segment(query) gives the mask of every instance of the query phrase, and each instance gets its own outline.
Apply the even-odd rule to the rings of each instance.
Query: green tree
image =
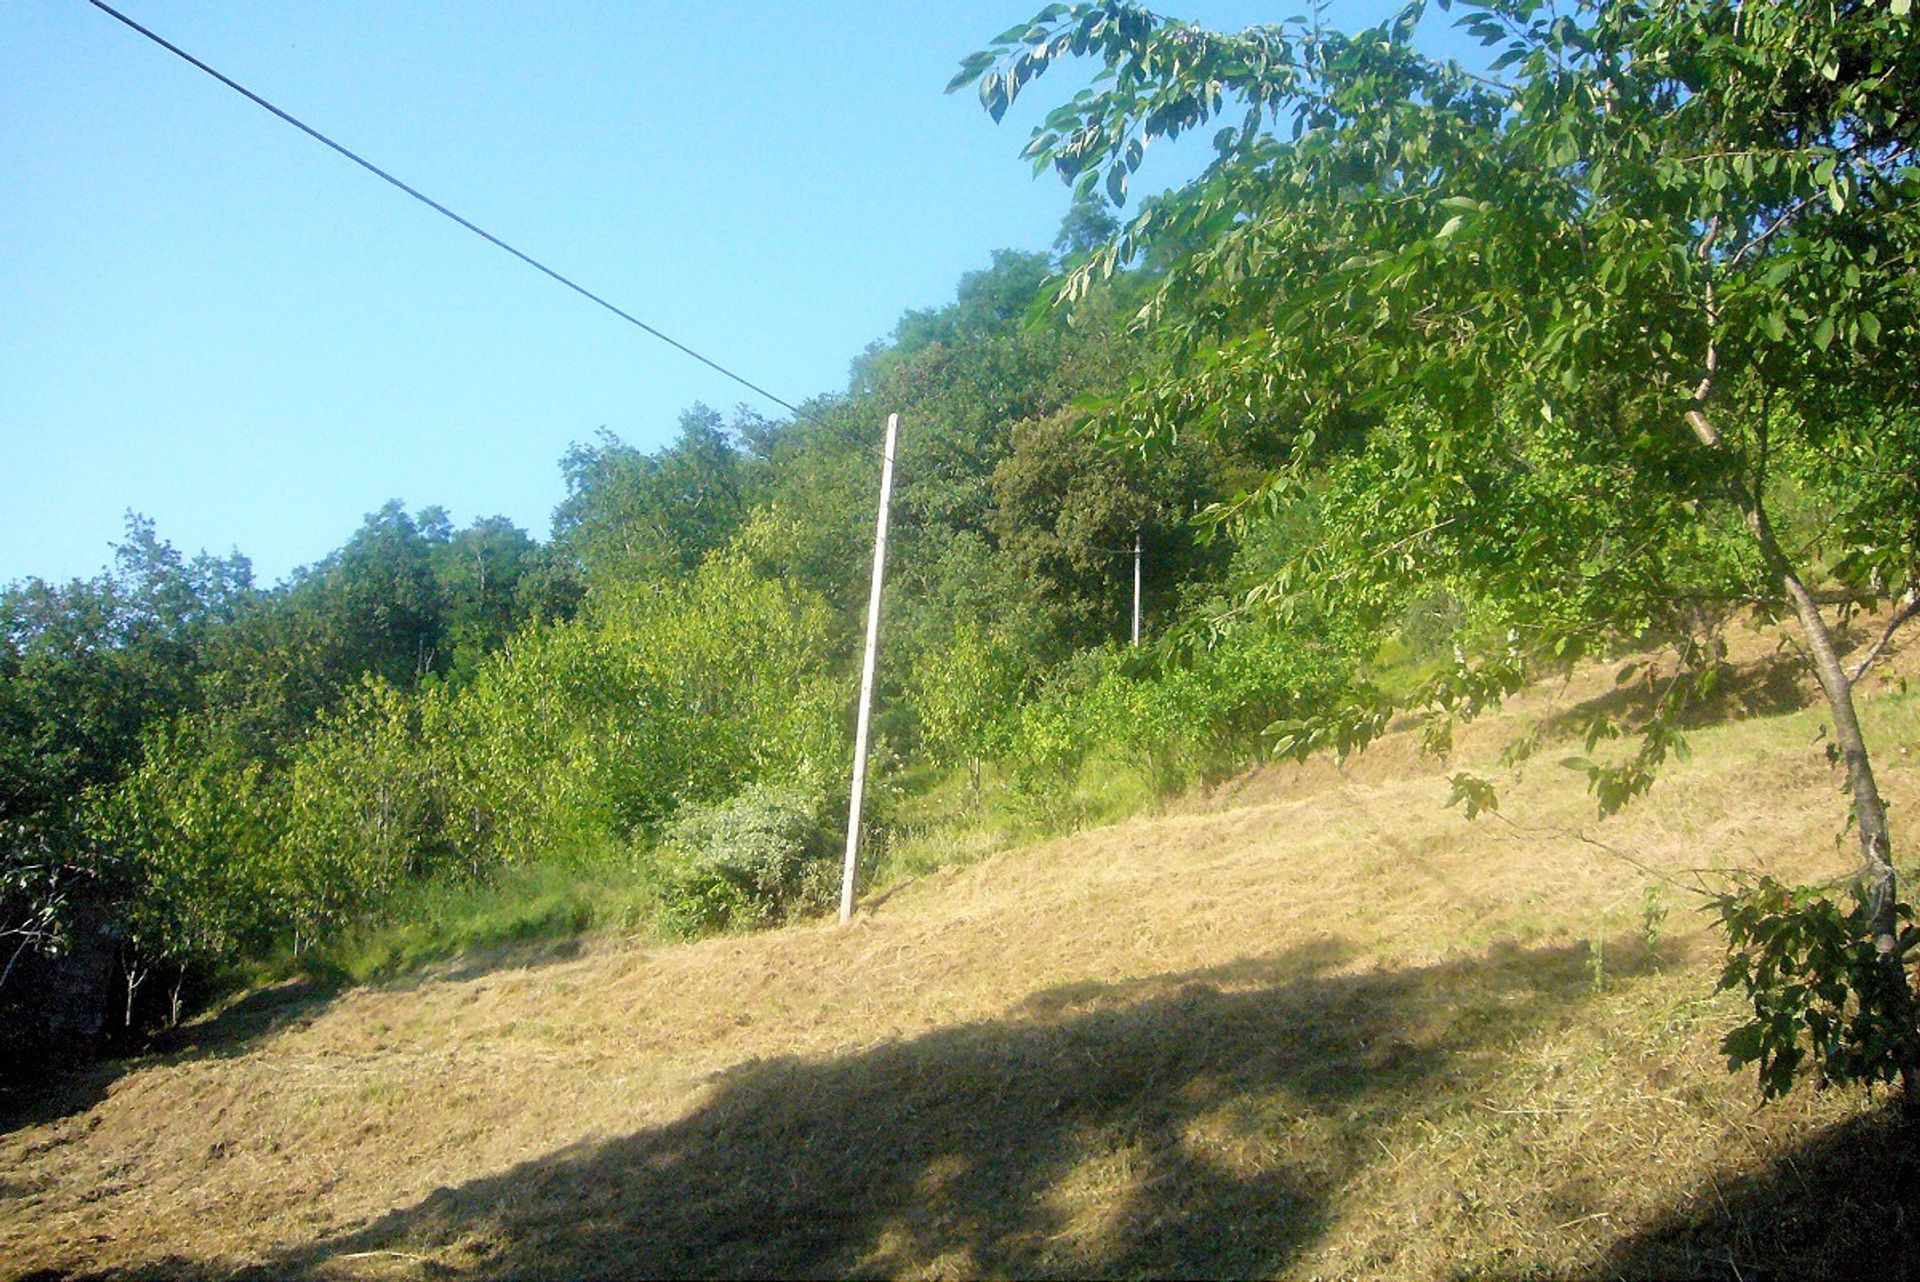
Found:
[[[212,631],[246,610],[254,600],[250,567],[243,556],[222,560],[202,554],[190,561],[157,535],[150,520],[129,513],[126,540],[115,547],[113,568],[93,578],[55,585],[33,577],[0,590],[0,630],[6,691],[0,709],[7,741],[0,754],[0,819],[61,810],[89,787],[113,783],[137,758],[141,736],[149,726],[195,704],[202,656]]]
[[[87,835],[92,870],[117,901],[127,984],[127,1022],[131,1023],[135,992],[155,967],[170,966],[176,978],[172,1016],[179,1019],[181,980],[266,946],[289,920],[282,910],[291,887],[276,872],[274,856],[286,808],[275,779],[210,718],[191,714],[154,727],[145,735],[140,763],[116,787],[88,795]]]
[[[397,499],[368,515],[351,538],[319,565],[303,573],[288,594],[288,603],[315,643],[318,662],[341,691],[350,687],[362,674],[373,674],[404,689],[445,664],[444,602],[434,571],[435,555],[451,537],[444,511],[430,507],[411,517]]]
[[[979,789],[982,763],[999,748],[1011,723],[1028,676],[1021,647],[1005,632],[970,619],[957,627],[948,646],[921,662],[916,671],[913,703],[919,715],[922,742],[935,760],[965,762],[971,788]]]
[[[847,770],[850,751],[841,722],[848,690],[836,677],[834,615],[823,598],[761,569],[793,539],[792,525],[771,512],[753,517],[730,544],[709,555],[694,574],[680,581],[639,585],[601,611],[600,626],[636,672],[656,688],[685,723],[686,758],[675,779],[654,781],[662,800],[705,802],[723,799],[750,779],[777,780],[814,796],[835,789]]]
[[[379,906],[404,883],[432,872],[446,852],[442,821],[446,806],[443,764],[428,752],[421,732],[422,697],[399,690],[376,674],[368,674],[322,716],[292,753],[286,770],[285,832],[277,847],[273,897],[279,920],[296,931],[296,945],[311,943]]]
[[[554,536],[583,563],[589,583],[595,586],[686,574],[732,535],[744,513],[749,471],[719,413],[697,403],[681,415],[679,434],[670,446],[649,455],[602,430],[597,445],[572,445],[561,462],[569,493],[554,513]]]
[[[1076,192],[1068,212],[1064,217],[1054,243],[1055,252],[1064,261],[1071,261],[1103,247],[1119,230],[1119,222],[1109,210],[1105,200],[1093,192]]]
[[[169,719],[200,706],[200,684],[214,638],[257,603],[246,558],[185,557],[156,534],[152,522],[129,513],[125,540],[115,547],[112,567],[96,577],[57,585],[33,577],[0,590],[0,937],[8,947],[0,963],[0,989],[17,970],[12,964],[21,949],[56,950],[66,941],[71,913],[85,900],[118,913],[138,899],[103,868],[89,837],[92,797],[118,787],[139,765],[146,745]],[[34,995],[8,995],[9,1002],[30,1015]]]
[[[634,660],[632,650],[607,629],[578,620],[550,626],[529,626],[482,662],[472,681],[457,689],[432,692],[421,712],[429,760],[444,769],[443,819],[446,849],[471,876],[485,876],[498,866],[594,852],[670,815],[687,780],[688,721]]]
[[[443,625],[447,672],[459,679],[469,678],[484,655],[498,649],[530,617],[545,617],[572,612],[563,604],[542,602],[543,590],[537,579],[550,568],[540,546],[505,516],[476,519],[471,525],[435,544],[430,559],[443,606]]]
[[[1226,545],[1197,543],[1189,515],[1217,493],[1219,467],[1212,451],[1192,439],[1164,452],[1152,465],[1137,451],[1108,449],[1080,429],[1080,415],[1068,410],[1013,424],[1010,445],[994,470],[992,532],[1010,565],[1056,621],[1063,639],[1078,646],[1126,636],[1129,631],[1135,538],[1140,536],[1147,549],[1143,585],[1149,612],[1161,618],[1171,608],[1177,585],[1216,570]]]
[[[1450,471],[1428,472],[1502,416],[1523,441],[1550,440],[1571,423],[1576,454],[1660,515],[1653,547],[1623,552],[1606,519],[1589,523],[1581,572],[1658,582],[1658,568],[1736,528],[1759,569],[1766,603],[1797,618],[1833,721],[1862,852],[1860,939],[1877,981],[1854,992],[1880,1053],[1829,1059],[1828,1068],[1867,1078],[1901,1076],[1910,1106],[1920,1106],[1920,1057],[1887,817],[1851,695],[1861,667],[1849,668],[1811,587],[1817,568],[1780,536],[1773,515],[1783,460],[1802,450],[1832,457],[1887,458],[1886,437],[1920,414],[1914,315],[1920,30],[1907,2],[1738,4],[1733,0],[1474,0],[1458,23],[1494,52],[1487,75],[1421,54],[1413,38],[1427,6],[1415,2],[1378,27],[1348,36],[1302,20],[1225,35],[1159,17],[1128,2],[1053,5],[965,61],[953,87],[974,82],[993,116],[1056,62],[1086,56],[1102,67],[1099,83],[1050,112],[1026,149],[1037,164],[1121,203],[1151,141],[1215,125],[1215,159],[1199,179],[1143,208],[1061,290],[1068,302],[1142,254],[1174,246],[1144,317],[1172,346],[1175,358],[1117,405],[1106,421],[1147,445],[1206,427],[1271,432],[1284,457],[1237,512],[1299,499],[1327,457],[1364,445],[1387,405],[1415,408],[1419,467],[1380,475],[1391,506],[1449,498]],[[1500,537],[1480,528],[1451,548],[1436,539],[1463,526],[1445,516],[1371,549],[1375,571],[1411,579],[1441,559],[1489,593],[1524,587],[1504,603],[1528,646],[1566,648],[1646,627],[1649,592],[1589,593],[1580,610],[1541,619],[1529,599],[1557,563],[1554,540],[1534,537],[1565,505],[1524,505]],[[1840,562],[1872,567],[1849,583],[1913,615],[1912,510],[1866,512]],[[1420,696],[1447,708],[1474,708],[1518,679],[1509,654],[1447,677]],[[1678,740],[1658,718],[1631,763],[1589,769],[1604,804],[1630,797]],[[1270,601],[1339,593],[1328,563],[1300,556],[1260,594]]]

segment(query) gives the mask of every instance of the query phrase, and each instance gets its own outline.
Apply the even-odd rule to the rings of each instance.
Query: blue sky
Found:
[[[90,574],[102,566],[130,508],[183,550],[245,551],[263,583],[325,555],[386,499],[446,505],[457,523],[500,512],[543,538],[562,491],[559,455],[603,426],[644,447],[661,444],[693,401],[728,407],[751,396],[444,221],[78,0],[30,0],[0,20],[0,580]],[[1018,159],[1033,109],[994,127],[971,96],[941,93],[958,60],[1038,3],[522,3],[120,0],[116,7],[511,242],[791,401],[843,387],[850,360],[910,308],[939,303],[997,247],[1046,248],[1068,198]],[[1219,27],[1274,20],[1302,6],[1175,0],[1162,8]],[[1377,21],[1389,3],[1353,0],[1330,7],[1340,26]],[[1170,180],[1192,166],[1171,155],[1142,176]]]

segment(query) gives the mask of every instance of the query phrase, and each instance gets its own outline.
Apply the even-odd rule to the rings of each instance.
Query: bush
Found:
[[[818,594],[764,574],[754,565],[753,544],[780,534],[780,526],[756,524],[744,532],[739,543],[711,554],[693,575],[681,581],[640,585],[619,601],[607,601],[596,612],[609,643],[626,658],[638,676],[659,690],[684,723],[678,730],[683,765],[672,775],[658,773],[649,781],[664,801],[699,804],[731,796],[750,780],[788,780],[809,793],[833,791],[844,784],[851,750],[843,727],[847,685],[833,663],[840,635],[832,608]]]
[[[1337,653],[1317,643],[1273,629],[1248,629],[1228,636],[1187,666],[1143,671],[1136,657],[1124,651],[1105,651],[1091,673],[1070,671],[1022,709],[1011,737],[1009,762],[1020,785],[1043,792],[1076,773],[1088,759],[1104,760],[1135,769],[1162,796],[1194,783],[1214,780],[1259,757],[1265,732],[1274,722],[1322,706],[1343,687],[1345,666]]]
[[[677,789],[685,786],[694,736],[688,715],[633,662],[634,647],[583,622],[530,627],[481,663],[470,686],[428,700],[424,727],[435,751],[448,765],[448,844],[470,876],[487,877],[499,868],[588,853],[660,822],[673,812]]]
[[[943,764],[965,763],[973,790],[979,787],[982,761],[1004,748],[1011,725],[1010,712],[1017,708],[1020,692],[1027,682],[1027,663],[1015,637],[1004,629],[984,627],[974,620],[961,622],[946,648],[924,657],[914,676],[912,704],[919,717],[921,743],[930,758]]]
[[[87,834],[100,884],[117,903],[115,924],[125,935],[138,971],[162,962],[182,967],[213,964],[268,943],[293,920],[289,899],[297,887],[274,860],[285,822],[285,798],[276,781],[206,717],[185,717],[151,728],[142,739],[143,761],[119,785],[87,795]]]
[[[830,904],[834,893],[836,867],[829,838],[802,799],[794,794],[755,785],[725,803],[689,807],[674,821],[660,855],[660,907],[662,923],[676,934],[691,936],[722,929],[749,929],[776,924],[803,909]]]
[[[368,913],[377,913],[398,889],[431,871],[446,855],[442,818],[445,808],[443,773],[421,743],[421,699],[370,675],[348,693],[339,706],[319,719],[315,730],[293,754],[286,776],[284,835],[278,844],[276,889],[281,916],[296,931],[296,949],[329,936]]]

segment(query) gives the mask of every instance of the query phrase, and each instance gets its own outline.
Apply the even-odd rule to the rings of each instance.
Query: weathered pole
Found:
[[[877,516],[874,557],[857,724],[839,920],[843,924],[849,921],[853,910],[864,797],[864,789],[884,575],[892,483],[899,415],[888,415],[883,454],[883,468]]]
[[[1134,550],[1133,601],[1131,637],[1133,646],[1137,647],[1140,641],[1141,625],[1142,541],[1142,534],[1137,528]]]

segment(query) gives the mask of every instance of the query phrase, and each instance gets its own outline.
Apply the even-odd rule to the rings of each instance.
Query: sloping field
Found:
[[[1920,1273],[1912,1232],[1919,1168],[1869,1095],[1836,1089],[1761,1107],[1750,1076],[1729,1077],[1715,1047],[1739,1010],[1710,995],[1717,951],[1686,870],[1746,865],[1809,880],[1850,867],[1838,781],[1814,741],[1820,719],[1765,669],[1771,638],[1746,637],[1751,678],[1647,800],[1603,824],[1551,747],[1505,785],[1501,817],[1469,822],[1443,804],[1450,769],[1490,761],[1526,713],[1613,696],[1612,666],[1585,671],[1462,733],[1452,765],[1419,758],[1403,732],[1353,764],[1271,768],[1162,814],[1004,854],[898,888],[847,931],[823,923],[675,948],[605,944],[565,959],[476,962],[397,985],[320,996],[291,988],[254,993],[197,1026],[175,1052],[100,1069],[0,1135],[0,1273],[386,1277],[773,1275],[1787,1276]],[[1870,681],[1865,708],[1906,852],[1920,848],[1920,698]]]

